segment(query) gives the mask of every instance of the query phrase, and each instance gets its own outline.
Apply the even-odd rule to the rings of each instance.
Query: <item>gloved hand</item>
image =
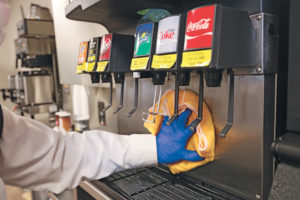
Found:
[[[172,122],[170,126],[166,124],[169,119],[169,116],[164,117],[164,120],[160,130],[157,136],[157,141],[156,139],[157,147],[158,163],[163,164],[169,164],[183,160],[194,161],[200,161],[205,159],[198,155],[197,151],[192,151],[185,149],[188,140],[194,132],[189,130],[189,127],[186,127],[186,124],[191,113],[191,110],[188,109],[185,111]]]

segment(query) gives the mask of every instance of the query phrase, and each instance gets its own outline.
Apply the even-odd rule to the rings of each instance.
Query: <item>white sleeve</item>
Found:
[[[16,185],[29,188],[35,190],[47,190],[55,193],[59,193],[66,189],[75,187],[79,184],[81,180],[93,180],[102,178],[107,176],[114,172],[126,169],[146,166],[157,165],[156,139],[155,136],[148,134],[140,135],[119,135],[103,131],[88,131],[82,134],[75,133],[57,132],[38,122],[30,119],[18,116],[2,106],[3,116],[3,126],[2,137],[0,140],[0,176],[6,184]]]

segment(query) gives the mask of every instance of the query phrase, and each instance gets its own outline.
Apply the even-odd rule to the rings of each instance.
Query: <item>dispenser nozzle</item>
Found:
[[[138,78],[135,78],[135,92],[134,103],[134,107],[127,115],[128,118],[132,116],[132,114],[136,112],[138,105],[138,96],[139,82]]]
[[[234,106],[234,72],[232,71],[229,72],[230,76],[229,94],[228,107],[228,114],[227,123],[220,133],[220,137],[225,138],[225,137],[231,128],[233,124],[233,120]]]
[[[179,91],[179,73],[176,73],[175,76],[175,97],[174,101],[175,99],[174,104],[174,113],[171,118],[167,121],[167,124],[168,126],[172,124],[171,123],[178,117],[178,107]]]
[[[200,80],[199,81],[199,93],[198,110],[198,117],[194,120],[190,126],[190,130],[193,131],[195,130],[198,124],[202,121],[203,105],[203,93],[204,89],[203,72],[201,71],[197,72],[199,73]]]
[[[156,111],[155,108],[157,94],[157,91],[158,85],[156,85],[155,90],[154,98],[153,100],[153,104],[152,109],[153,107],[153,112],[144,112],[142,113],[143,117],[143,121],[151,123],[155,123],[155,117],[159,112],[160,107],[160,103],[163,87],[163,85],[159,85],[159,90],[158,103]],[[153,120],[148,120],[148,117],[151,115],[153,115]]]

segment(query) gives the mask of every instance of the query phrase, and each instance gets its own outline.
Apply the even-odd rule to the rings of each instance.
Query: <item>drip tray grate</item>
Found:
[[[183,178],[179,176],[175,176],[171,174],[168,170],[163,167],[154,167],[152,168],[147,168],[123,171],[121,172],[115,173],[110,176],[100,180],[101,182],[105,184],[126,199],[142,200],[146,199],[157,200],[155,199],[163,200],[178,199],[201,200],[218,200],[235,199],[214,190],[212,188],[197,181],[197,183]]]

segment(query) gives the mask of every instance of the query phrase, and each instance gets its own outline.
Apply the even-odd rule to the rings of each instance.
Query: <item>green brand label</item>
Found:
[[[134,52],[134,56],[141,56],[150,55],[151,50],[151,46],[153,29],[153,24],[151,23],[147,23],[149,24],[143,24],[137,27],[136,36],[135,47]]]

